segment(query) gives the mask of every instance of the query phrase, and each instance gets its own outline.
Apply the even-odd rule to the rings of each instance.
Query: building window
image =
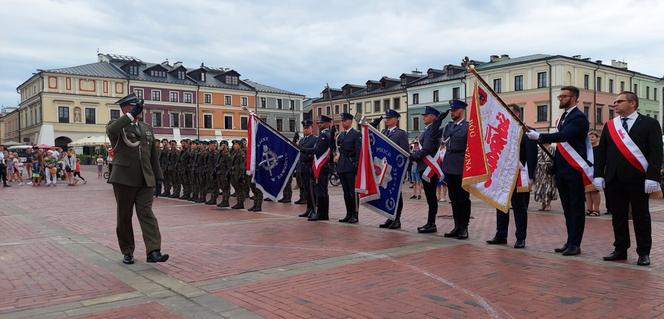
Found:
[[[248,128],[248,118],[246,117],[241,117],[241,129],[243,130],[247,130]]]
[[[384,99],[383,102],[383,110],[386,111],[390,108],[390,99]]]
[[[514,77],[514,91],[522,91],[523,89],[523,75],[519,75]]]
[[[460,99],[460,88],[458,87],[456,87],[452,89],[452,98],[455,99]]]
[[[614,113],[614,109],[610,107],[609,110],[609,119],[613,119],[615,117]]]
[[[295,132],[295,120],[293,119],[289,119],[289,131],[291,132]]]
[[[213,121],[212,114],[204,114],[204,128],[208,129],[212,128],[212,123]]]
[[[537,87],[539,88],[543,88],[547,87],[547,73],[545,72],[538,72],[537,75]]]
[[[602,124],[603,122],[603,111],[602,113],[603,105],[601,104],[597,104],[596,111],[596,120],[597,124]]]
[[[494,79],[493,82],[493,88],[494,92],[499,93],[503,92],[502,91],[502,82],[500,78],[498,79]]]
[[[114,109],[110,110],[110,118],[111,120],[115,120],[119,118],[120,116],[120,110],[119,110]]]
[[[543,122],[547,121],[548,115],[548,106],[546,105],[538,105],[537,108],[537,122]]]
[[[332,107],[328,106],[326,108],[326,115],[329,115],[327,116],[331,115],[331,108]]]
[[[290,106],[289,107],[290,110],[294,110],[295,108],[295,100],[290,100],[289,103]]]
[[[233,119],[232,115],[225,115],[224,120],[224,128],[227,129],[232,129],[233,127]]]
[[[608,89],[609,93],[614,93],[614,81],[613,79],[609,79],[609,81],[608,85],[609,85]]]
[[[620,89],[621,93],[623,91],[625,91],[625,83],[624,81],[620,81]]]
[[[413,129],[414,131],[418,131],[420,130],[419,123],[419,117],[415,116],[417,117],[413,117]]]
[[[653,88],[653,98],[656,102],[658,100],[657,89],[658,88]]]
[[[178,79],[183,80],[185,79],[185,72],[183,71],[179,71],[177,72],[178,78]]]
[[[184,127],[187,128],[193,128],[193,114],[191,113],[185,113],[184,116]]]
[[[371,102],[365,102],[365,109],[366,113],[371,113]]]
[[[646,86],[646,99],[650,99],[650,87],[648,86]]]
[[[587,118],[591,118],[589,117],[590,111],[590,105],[592,104],[588,103],[584,103],[584,113]]]
[[[226,78],[225,79],[227,84],[236,85],[238,85],[238,77],[232,76],[226,76]]]
[[[134,89],[134,92],[136,96],[140,99],[143,99],[144,97],[144,90],[142,89]]]
[[[584,89],[588,90],[589,88],[589,76],[590,75],[586,74],[584,76]]]
[[[334,105],[335,113],[333,114],[338,114],[340,113],[340,109],[338,104],[336,105]]]
[[[211,94],[204,94],[204,103],[207,104],[211,104]]]
[[[179,93],[177,92],[170,92],[170,102],[177,102],[175,103],[179,102]]]
[[[129,73],[132,75],[138,75],[138,66],[134,65],[131,65],[129,68]]]
[[[180,117],[179,113],[170,113],[170,120],[171,118],[170,125],[172,127],[180,127],[180,120],[179,122]]]
[[[633,86],[634,88],[633,93],[634,93],[638,96],[639,96],[638,89],[638,84],[634,84]]]
[[[261,97],[261,108],[266,108],[266,99],[265,97]],[[320,116],[320,111],[319,114]]]
[[[224,104],[227,105],[231,105],[232,103],[232,97],[230,96],[224,96]]]
[[[96,124],[96,109],[94,108],[85,108],[85,123],[88,124]]]
[[[192,93],[184,93],[184,103],[193,103],[192,98]]]
[[[248,98],[244,96],[242,97],[241,98],[241,106],[248,106]]]
[[[602,79],[601,77],[597,77],[596,85],[596,89],[599,93],[600,92],[602,91]]]
[[[58,109],[58,122],[61,123],[69,123],[69,107],[65,106],[59,106]]]
[[[205,72],[201,72],[200,78],[202,82],[205,82],[206,80],[206,74]]]
[[[413,102],[411,103],[414,105],[419,104],[419,95],[418,93],[414,93],[412,99]]]
[[[155,127],[161,127],[162,125],[162,113],[159,111],[153,111],[152,114],[152,126]]]
[[[362,113],[362,104],[360,103],[356,103],[356,109],[358,113]]]
[[[161,101],[161,91],[159,90],[152,90],[151,92],[152,96],[152,100],[155,101]]]
[[[377,100],[373,101],[373,112],[381,112],[380,104],[380,100]]]
[[[165,71],[161,71],[151,70],[151,76],[155,77],[159,77],[163,78],[166,77],[166,73]]]
[[[439,90],[434,90],[433,93],[433,102],[439,102]]]
[[[394,110],[399,110],[400,108],[400,99],[398,96],[397,98],[393,98],[393,102],[392,107]]]
[[[276,127],[277,131],[281,132],[282,130],[283,132],[283,119],[279,118],[277,118],[276,121]]]
[[[277,109],[281,110],[282,108],[283,110],[283,103],[282,99],[278,99],[276,100],[277,104]]]
[[[343,104],[343,112],[347,113],[349,112],[348,105],[349,104]]]

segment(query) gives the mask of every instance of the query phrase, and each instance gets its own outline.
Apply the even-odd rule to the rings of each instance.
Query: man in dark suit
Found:
[[[161,254],[161,238],[157,220],[152,211],[153,195],[156,184],[163,179],[162,173],[159,163],[158,150],[159,146],[154,143],[154,135],[151,127],[138,119],[143,109],[143,100],[137,98],[133,93],[115,103],[120,105],[124,114],[119,119],[111,121],[105,128],[114,151],[114,168],[108,180],[113,185],[117,206],[117,225],[116,232],[120,249],[124,256],[123,263],[128,264],[134,264],[133,252],[135,248],[132,221],[133,209],[135,207],[146,247],[147,257],[147,262],[164,262],[169,258],[168,254]]]
[[[306,202],[307,207],[305,212],[299,215],[299,217],[309,217],[315,210],[315,203],[313,191],[313,174],[312,169],[313,157],[313,153],[309,153],[301,152],[297,172],[298,170],[299,178],[302,182],[301,187],[302,197],[306,198]],[[303,136],[299,141],[297,146],[301,149],[313,149],[318,139],[317,136],[313,135],[313,127],[312,129],[313,122],[310,120],[305,120],[301,122],[303,126]]]
[[[319,169],[319,176],[315,178],[314,191],[316,202],[316,208],[307,220],[311,221],[324,220],[329,220],[329,203],[328,184],[330,169],[330,161],[333,155],[334,147],[333,135],[330,128],[332,124],[332,118],[321,114],[318,125],[321,130],[314,148],[300,148],[306,154],[312,154],[316,157],[313,159],[322,159],[327,157],[327,160],[322,160]]]
[[[614,102],[615,112],[619,117],[604,125],[595,160],[594,177],[593,183],[598,190],[605,189],[608,210],[612,212],[612,221],[614,233],[614,251],[603,259],[608,261],[627,260],[627,250],[630,246],[628,214],[631,206],[635,236],[637,245],[636,250],[639,256],[637,264],[644,266],[651,264],[649,256],[652,244],[651,229],[651,221],[648,195],[661,190],[659,185],[660,171],[662,160],[662,132],[657,120],[638,114],[637,109],[639,104],[638,97],[632,92],[621,92]],[[622,134],[627,135],[621,139]]]
[[[566,256],[581,254],[580,247],[585,225],[585,217],[584,208],[585,192],[581,172],[576,170],[563,156],[559,150],[554,155],[555,180],[560,196],[566,221],[567,235],[567,241],[563,246],[554,250]],[[566,142],[580,157],[583,161],[587,161],[587,136],[589,128],[589,122],[584,112],[578,109],[577,105],[579,94],[578,88],[571,86],[561,87],[561,92],[558,97],[559,103],[559,109],[565,109],[557,124],[558,132],[554,133],[541,134],[533,130],[526,132],[528,138],[545,144]],[[558,148],[562,147],[559,143]]]
[[[338,222],[358,223],[358,212],[356,203],[355,180],[358,164],[358,159],[360,151],[360,133],[353,128],[353,115],[349,113],[341,113],[342,120],[341,124],[344,131],[340,133],[337,139],[337,143],[339,155],[336,165],[337,172],[340,178],[341,183],[344,195],[344,200],[346,208],[346,216]]]
[[[426,126],[424,131],[419,137],[420,150],[414,151],[411,155],[411,160],[417,161],[417,169],[419,174],[423,173],[427,167],[423,159],[429,154],[433,158],[438,150],[440,142],[441,134],[440,125],[442,120],[439,111],[430,106],[426,106],[423,114],[423,121]],[[435,221],[438,207],[438,200],[436,194],[436,190],[439,177],[435,175],[428,181],[422,180],[423,187],[428,206],[428,215],[427,222],[424,226],[418,227],[418,233],[432,233],[437,232]]]
[[[451,116],[451,121],[447,124],[443,130],[442,139],[445,144],[446,152],[442,164],[442,168],[448,188],[454,222],[454,228],[450,231],[444,234],[444,237],[453,238],[464,240],[468,238],[468,227],[470,219],[471,209],[470,195],[466,190],[462,188],[462,173],[464,165],[464,159],[467,142],[468,124],[464,117],[465,109],[467,105],[464,101],[456,100],[450,100],[449,104]]]
[[[513,247],[518,249],[525,248],[525,242],[527,231],[527,212],[530,196],[530,190],[532,187],[536,171],[537,161],[537,144],[523,135],[520,144],[520,151],[519,155],[520,165],[519,176],[516,178],[527,177],[528,185],[521,184],[520,186],[516,186],[512,194],[511,205],[514,216],[516,231],[516,241]],[[496,209],[496,217],[497,227],[495,236],[486,242],[489,244],[507,244],[509,220],[509,212],[503,212]],[[520,115],[520,108],[516,105],[509,106],[518,118]]]
[[[410,152],[407,132],[400,128],[399,127],[399,123],[400,113],[393,110],[387,110],[385,116],[385,120],[386,128],[381,132],[393,142],[398,145],[407,152]],[[400,219],[403,206],[403,196],[400,194],[396,214],[394,220],[388,219],[384,223],[379,225],[380,228],[399,229],[401,228]]]

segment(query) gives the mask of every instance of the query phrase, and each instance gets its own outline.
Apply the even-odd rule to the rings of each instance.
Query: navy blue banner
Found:
[[[262,191],[265,197],[275,201],[283,198],[283,190],[297,165],[299,158],[299,150],[283,136],[275,131],[270,127],[259,121],[255,121],[256,131],[254,139],[255,171],[253,178],[258,189]]]

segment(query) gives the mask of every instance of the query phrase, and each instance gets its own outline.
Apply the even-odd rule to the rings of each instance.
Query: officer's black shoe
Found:
[[[418,228],[418,233],[433,233],[437,232],[437,228],[435,224],[427,224]]]
[[[189,200],[189,197],[185,195],[183,195],[178,198],[181,200]]]
[[[300,205],[303,204],[307,204],[307,201],[302,199],[299,199],[293,203],[298,204]]]
[[[125,256],[124,254],[123,261],[121,261],[125,264],[132,264],[134,263],[134,259],[132,255],[130,254],[126,254]]]
[[[171,196],[170,192],[165,192],[163,193],[159,196],[165,197],[169,197]]]
[[[461,228],[456,238],[460,240],[463,240],[468,239],[468,232],[467,228]]]
[[[315,221],[319,220],[320,216],[319,212],[313,211],[312,212],[308,217],[308,221]]]
[[[342,223],[348,223],[351,217],[348,215],[347,215],[342,219],[337,220]]]
[[[555,248],[554,251],[554,252],[559,253],[561,253],[565,251],[566,249],[567,251],[567,244],[563,245],[563,246],[559,248]]]
[[[502,245],[507,244],[507,239],[496,236],[493,236],[495,237],[491,239],[486,241],[487,244],[492,245]]]
[[[603,260],[608,261],[613,261],[626,260],[627,258],[627,252],[625,251],[618,251],[614,250],[612,253],[607,256],[603,257]]]
[[[262,210],[262,208],[260,207],[256,207],[252,210],[255,212],[261,212]]]
[[[255,205],[251,207],[247,210],[250,211],[255,211],[253,210],[257,207]]]
[[[310,213],[311,215],[311,210],[307,210],[303,213],[298,215],[298,217],[309,217]]]
[[[180,197],[176,194],[172,194],[168,197],[173,198],[178,198]]]
[[[525,248],[526,244],[525,245],[525,240],[517,240],[514,245],[514,248],[518,249],[522,249]]]
[[[650,261],[649,255],[640,255],[637,262],[637,265],[642,266],[646,266],[650,265],[651,262]]]
[[[216,201],[214,201],[211,200],[204,203],[207,205],[216,205]]]
[[[392,222],[390,226],[387,228],[392,229],[400,229],[401,227],[400,221],[396,220],[397,221]]]
[[[389,228],[390,226],[393,222],[392,220],[388,219],[384,222],[385,223],[379,225],[379,228]]]
[[[444,237],[449,238],[457,237],[460,230],[459,228],[455,227],[449,232],[444,234]]]
[[[277,201],[280,203],[291,203],[291,200],[289,199],[283,199],[283,198]]]
[[[222,202],[217,205],[218,207],[223,208],[230,207],[229,203],[227,202]]]
[[[241,203],[238,203],[230,208],[234,209],[244,209],[244,205]]]
[[[147,261],[148,263],[165,262],[169,259],[169,255],[167,254],[161,254],[160,250],[155,250],[151,252],[150,252],[147,257]]]
[[[359,222],[357,213],[356,213],[352,215],[351,216],[347,222],[351,224],[355,224]]]
[[[566,250],[562,252],[562,255],[565,256],[571,256],[578,255],[582,252],[581,251],[580,247],[576,246],[568,246]]]

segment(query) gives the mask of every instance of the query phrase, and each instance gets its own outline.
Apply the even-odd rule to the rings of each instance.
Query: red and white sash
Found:
[[[529,180],[530,180],[527,168],[527,162],[525,166],[519,161],[519,173],[516,184],[516,191],[519,192],[529,192]]]
[[[593,168],[587,162],[594,163],[592,146],[588,137],[586,139],[586,146],[588,162],[579,155],[569,143],[563,142],[557,144],[557,150],[569,165],[581,173],[583,185],[586,192],[595,190],[595,188],[592,184],[593,176],[594,175]]]
[[[619,115],[606,124],[612,140],[620,152],[634,168],[645,174],[648,168],[648,162],[644,155],[628,134],[628,132],[622,127]]]
[[[314,160],[312,164],[313,172],[315,178],[318,179],[321,170],[324,165],[328,162],[330,155],[330,149],[328,148],[322,155],[320,158],[314,155]]]
[[[439,156],[440,152],[433,157],[429,155],[422,158],[422,160],[426,165],[427,167],[423,173],[422,179],[428,182],[430,182],[434,175],[438,175],[439,179],[443,177],[443,173],[438,161]]]

